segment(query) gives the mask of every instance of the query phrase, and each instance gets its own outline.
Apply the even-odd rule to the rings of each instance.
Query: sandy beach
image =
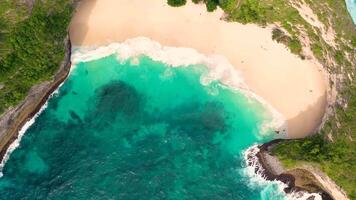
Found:
[[[268,102],[288,120],[288,137],[293,138],[299,138],[311,134],[320,124],[325,111],[326,103],[326,82],[321,65],[312,61],[302,60],[288,51],[286,47],[273,41],[271,37],[271,28],[262,28],[255,25],[244,25],[237,23],[230,23],[220,20],[224,13],[220,10],[210,13],[206,12],[205,6],[188,3],[185,7],[173,8],[167,5],[165,0],[84,0],[80,4],[70,26],[70,34],[73,45],[79,46],[105,45],[114,42],[122,42],[130,38],[142,36],[147,37],[166,46],[185,47],[193,48],[202,53],[208,55],[216,54],[225,56],[234,67],[240,71],[246,83],[252,91],[263,98]]]

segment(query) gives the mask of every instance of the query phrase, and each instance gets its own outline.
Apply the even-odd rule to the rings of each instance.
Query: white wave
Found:
[[[249,181],[248,185],[251,187],[261,187],[265,188],[261,193],[261,199],[274,199],[270,195],[277,197],[283,196],[283,199],[288,200],[306,200],[311,197],[314,197],[315,200],[322,200],[322,197],[317,193],[310,193],[302,191],[296,192],[292,192],[288,194],[284,193],[284,189],[288,186],[281,181],[275,180],[271,181],[266,179],[264,176],[264,170],[257,157],[257,154],[260,150],[257,145],[253,145],[242,153],[245,162],[245,166],[243,170],[243,174],[248,177],[249,177]],[[274,190],[271,195],[271,191],[265,191],[271,188]],[[274,185],[276,188],[271,187]]]
[[[133,57],[135,58],[141,55],[145,55],[151,58],[152,60],[162,62],[172,67],[178,67],[203,64],[208,67],[209,73],[201,78],[201,84],[206,85],[214,81],[218,80],[223,84],[229,87],[243,92],[246,96],[251,97],[259,101],[265,108],[269,110],[273,117],[272,121],[264,124],[261,128],[261,134],[270,132],[268,130],[274,130],[279,131],[281,137],[285,137],[287,134],[287,124],[284,116],[275,109],[261,97],[252,92],[245,83],[239,71],[229,63],[229,62],[225,57],[218,55],[211,55],[207,56],[198,52],[194,49],[190,48],[163,46],[157,42],[153,41],[148,38],[141,37],[129,39],[121,43],[113,43],[107,46],[95,47],[78,47],[73,49],[72,60],[73,66],[81,62],[86,62],[95,60],[112,55],[117,55],[118,60],[123,61]]]
[[[12,152],[17,148],[19,147],[20,143],[22,138],[26,132],[34,123],[37,117],[47,108],[48,104],[48,100],[52,98],[53,96],[58,95],[59,91],[59,89],[63,84],[63,83],[59,85],[59,86],[49,97],[46,102],[42,105],[40,109],[31,119],[27,121],[19,131],[17,137],[10,145],[7,149],[2,160],[1,159],[0,168],[0,179],[3,175],[3,169],[6,163],[10,157]]]
[[[288,200],[306,200],[311,199],[318,200],[322,200],[322,198],[319,194],[315,193],[301,192],[302,191],[298,192],[292,192],[291,194],[287,194],[285,199]],[[313,197],[315,198],[310,198]]]
[[[264,170],[260,163],[259,162],[257,155],[260,150],[257,144],[242,152],[245,163],[244,168],[245,166],[243,173],[250,178],[250,182],[254,185],[262,186],[268,184],[272,182],[267,180],[264,175]]]

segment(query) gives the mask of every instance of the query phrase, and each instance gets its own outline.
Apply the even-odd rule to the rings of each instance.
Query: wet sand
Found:
[[[255,25],[244,25],[237,23],[231,23],[221,20],[224,13],[220,10],[210,13],[206,12],[205,6],[188,3],[185,7],[174,8],[167,5],[165,0],[83,0],[80,4],[70,26],[70,34],[73,46],[94,46],[105,45],[115,42],[122,42],[128,39],[142,36],[147,37],[166,46],[185,47],[193,48],[202,53],[209,55],[216,54],[225,56],[234,67],[241,72],[244,80],[251,90],[264,99],[286,118],[288,125],[288,138],[299,138],[304,137],[314,132],[321,122],[325,111],[326,103],[326,79],[321,65],[311,60],[303,60],[289,52],[286,47],[273,41],[271,37],[271,28],[262,28]]]

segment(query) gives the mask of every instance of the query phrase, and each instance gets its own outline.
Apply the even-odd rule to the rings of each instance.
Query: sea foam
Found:
[[[19,131],[16,139],[10,144],[5,153],[0,163],[0,179],[3,175],[3,169],[6,163],[9,159],[11,155],[11,154],[15,149],[19,147],[21,140],[24,135],[29,128],[34,124],[37,117],[47,108],[48,104],[48,100],[50,100],[53,96],[58,95],[59,91],[59,89],[63,84],[64,83],[60,84],[58,88],[54,91],[52,93],[48,98],[46,102],[42,105],[39,111],[29,120],[23,125]]]
[[[95,47],[74,47],[71,59],[72,59],[72,65],[71,72],[79,62],[87,62],[97,60],[101,58],[116,54],[120,61],[127,60],[134,57],[133,62],[138,63],[137,56],[144,55],[150,57],[152,60],[162,62],[172,67],[181,67],[201,64],[207,66],[209,70],[209,73],[201,79],[201,84],[206,85],[214,81],[218,80],[224,85],[230,88],[238,90],[242,92],[247,96],[257,100],[266,108],[270,111],[273,117],[272,121],[264,124],[261,128],[261,135],[271,129],[281,132],[280,137],[285,137],[287,134],[287,126],[285,118],[267,102],[261,97],[251,91],[246,84],[243,79],[240,72],[234,67],[233,67],[225,57],[218,55],[211,55],[207,56],[198,52],[194,49],[190,48],[176,47],[171,47],[163,46],[157,42],[153,41],[148,38],[142,37],[129,39],[121,43],[113,43],[107,46]],[[8,148],[0,164],[0,177],[3,175],[2,170],[6,162],[9,158],[11,154],[19,145],[21,139],[27,130],[34,123],[36,118],[43,112],[47,106],[47,101],[35,116],[27,122],[25,124],[20,130],[16,139]],[[58,89],[63,85],[61,84],[51,95],[49,99],[54,95],[58,93]]]
[[[306,200],[311,198],[315,200],[323,200],[319,193],[310,193],[302,191],[294,192],[289,193],[284,195],[284,189],[288,186],[281,181],[275,180],[271,181],[266,179],[264,174],[264,170],[261,164],[258,159],[257,155],[260,150],[257,144],[250,147],[242,152],[245,163],[242,172],[245,176],[249,177],[248,182],[249,187],[262,187],[268,190],[271,186],[275,185],[277,186],[277,190],[274,189],[274,192],[277,191],[277,195],[282,193],[285,200]],[[265,192],[268,194],[266,191],[262,191],[261,196],[262,199],[270,199],[272,198],[262,193]]]
[[[137,57],[143,55],[147,56],[155,61],[162,62],[172,67],[181,67],[195,65],[204,65],[208,67],[209,73],[201,78],[201,84],[206,85],[217,80],[227,87],[243,92],[247,96],[257,100],[272,114],[273,118],[270,122],[266,123],[261,126],[261,135],[268,132],[268,130],[273,130],[278,131],[280,137],[287,137],[287,124],[284,116],[277,111],[277,110],[261,97],[251,91],[245,82],[241,74],[224,56],[218,55],[211,55],[207,56],[191,48],[163,46],[159,43],[144,37],[138,37],[136,38],[129,39],[121,43],[112,43],[107,46],[93,47],[78,47],[73,49],[72,58],[73,65],[83,62],[91,61],[116,54],[119,61],[124,61],[134,57],[132,62],[137,63]]]

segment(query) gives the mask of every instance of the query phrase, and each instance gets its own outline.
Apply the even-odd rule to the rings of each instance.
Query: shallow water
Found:
[[[12,153],[3,170],[4,175],[0,180],[0,199],[189,199],[244,199],[248,200],[261,199],[285,199],[279,184],[273,183],[258,184],[247,175],[243,151],[253,144],[270,140],[276,135],[270,130],[262,130],[262,125],[272,120],[271,114],[257,101],[247,97],[242,93],[222,85],[218,80],[205,85],[201,84],[203,78],[209,71],[204,65],[193,65],[186,67],[171,67],[143,56],[136,59],[120,60],[114,55],[96,60],[77,64],[57,95],[50,100],[47,108],[27,131],[19,147]]]

